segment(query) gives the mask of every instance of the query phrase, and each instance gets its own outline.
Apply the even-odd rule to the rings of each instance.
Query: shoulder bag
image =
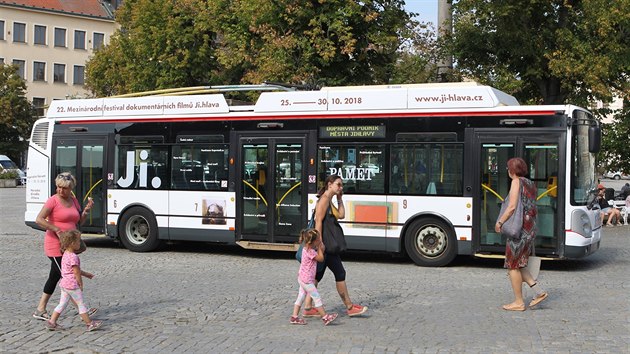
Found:
[[[515,210],[511,217],[505,221],[501,227],[501,235],[502,235],[514,240],[517,240],[521,238],[521,234],[523,223],[523,207],[521,199],[522,187],[522,181],[521,183],[521,187],[518,194],[518,198]],[[509,195],[504,201],[501,208],[497,221],[500,220],[506,209],[509,204]]]
[[[307,229],[314,228],[315,226],[315,212],[316,208],[314,208],[311,217],[308,223],[307,224]],[[300,243],[298,250],[297,249],[295,257],[298,262],[302,262],[301,261],[302,252],[304,244],[302,243]]]
[[[323,230],[322,240],[326,248],[326,253],[333,254],[339,254],[347,250],[347,246],[344,234],[342,229],[332,211],[333,207],[331,203],[324,217],[322,228]]]
[[[526,266],[526,268],[529,272],[535,281],[536,280],[537,280],[539,273],[541,265],[541,258],[535,255],[535,246],[536,245],[532,244],[532,255],[528,258],[528,262]],[[534,242],[534,240],[531,241]]]

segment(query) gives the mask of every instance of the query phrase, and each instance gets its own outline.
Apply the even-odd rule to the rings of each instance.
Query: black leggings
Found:
[[[316,281],[319,283],[322,279],[325,273],[326,268],[329,268],[333,273],[335,277],[335,281],[338,282],[345,281],[346,276],[346,272],[343,266],[341,259],[339,255],[334,255],[326,253],[325,256],[325,266],[321,272],[318,271],[316,275]]]
[[[45,284],[43,292],[51,296],[54,292],[57,284],[61,278],[61,271],[60,269],[62,257],[48,257],[51,261],[51,266],[49,275],[48,279]]]

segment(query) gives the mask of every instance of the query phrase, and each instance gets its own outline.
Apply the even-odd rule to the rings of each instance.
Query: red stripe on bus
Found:
[[[546,110],[544,111],[506,111],[496,112],[492,111],[470,112],[431,112],[423,113],[413,112],[405,113],[376,113],[342,114],[307,114],[299,116],[294,115],[288,116],[276,116],[272,115],[256,116],[236,116],[232,117],[226,116],[188,117],[158,118],[154,117],[145,119],[132,118],[110,119],[101,119],[95,116],[94,120],[81,119],[59,120],[59,124],[90,124],[113,123],[164,122],[181,122],[204,121],[241,121],[264,120],[288,120],[311,119],[367,119],[390,118],[438,117],[486,116],[531,116],[554,115],[558,112],[554,110]]]

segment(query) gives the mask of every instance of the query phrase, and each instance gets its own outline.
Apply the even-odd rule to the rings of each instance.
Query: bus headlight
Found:
[[[571,230],[587,238],[591,238],[593,229],[591,221],[589,217],[588,213],[583,210],[574,210],[572,214],[571,221]]]

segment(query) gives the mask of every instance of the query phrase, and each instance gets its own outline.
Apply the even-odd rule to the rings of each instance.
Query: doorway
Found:
[[[238,139],[238,159],[236,188],[237,194],[237,239],[273,243],[296,242],[300,231],[305,225],[307,208],[306,159],[306,135],[297,136],[263,137],[240,135]]]
[[[83,209],[89,197],[93,198],[94,204],[81,228],[83,233],[105,233],[105,208],[106,204],[104,180],[106,152],[106,138],[77,139],[67,138],[57,138],[54,142],[54,160],[51,174],[52,190],[55,190],[54,180],[59,173],[68,172],[75,176],[77,183],[73,192]]]
[[[561,187],[565,177],[559,163],[564,160],[564,133],[533,132],[529,130],[510,130],[510,134],[476,131],[474,135],[475,147],[475,172],[473,187],[476,202],[474,216],[475,220],[474,224],[480,226],[473,229],[475,252],[503,253],[507,239],[493,230],[503,201],[509,191],[511,183],[507,170],[507,161],[514,156],[524,158],[528,168],[527,177],[535,183],[537,190],[537,203],[538,215],[537,220],[536,253],[542,255],[558,255],[559,245],[564,242],[563,235],[564,224],[560,222],[564,214],[563,201],[565,196]]]

